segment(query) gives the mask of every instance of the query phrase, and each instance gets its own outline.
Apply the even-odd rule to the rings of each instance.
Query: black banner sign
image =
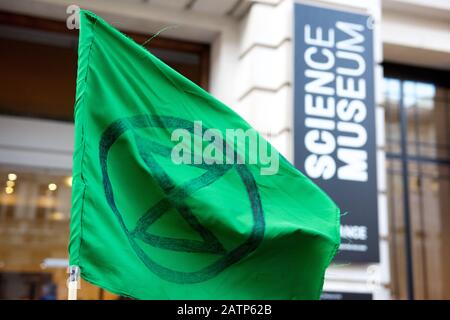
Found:
[[[376,162],[373,41],[372,22],[369,16],[295,3],[295,120],[295,165],[331,196],[341,209],[341,236],[342,244],[335,260],[357,262],[379,262],[378,234]]]

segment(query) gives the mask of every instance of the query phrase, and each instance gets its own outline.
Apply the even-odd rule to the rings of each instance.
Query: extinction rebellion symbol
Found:
[[[265,224],[260,195],[254,178],[248,167],[243,164],[190,164],[205,171],[203,174],[181,185],[175,185],[169,176],[157,162],[154,155],[170,157],[172,149],[155,141],[148,140],[136,134],[136,130],[148,128],[177,129],[182,128],[194,134],[194,123],[180,118],[161,116],[140,115],[132,117],[119,119],[111,124],[103,133],[100,143],[100,161],[105,195],[108,203],[136,254],[150,271],[165,280],[177,283],[197,283],[211,279],[230,266],[239,261],[255,250],[260,244],[264,236]],[[202,225],[185,201],[193,193],[215,182],[229,171],[236,170],[245,187],[251,207],[253,226],[250,234],[244,242],[230,250],[226,250],[213,232]],[[116,204],[108,171],[108,165],[107,161],[109,152],[114,143],[126,132],[132,132],[141,157],[164,192],[165,197],[151,207],[138,221],[133,229],[128,228],[121,213]],[[212,253],[220,256],[217,260],[199,270],[192,272],[183,272],[170,269],[158,263],[147,254],[138,243],[137,239],[149,245],[163,249],[192,253]],[[147,229],[170,209],[175,209],[201,237],[203,241],[185,239],[171,238],[149,233]],[[230,148],[228,144],[224,142],[224,148]]]

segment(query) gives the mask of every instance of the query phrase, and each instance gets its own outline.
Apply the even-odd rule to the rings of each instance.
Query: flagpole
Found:
[[[68,290],[68,300],[77,300],[77,291],[79,287],[80,274],[80,270],[78,266],[69,266]]]

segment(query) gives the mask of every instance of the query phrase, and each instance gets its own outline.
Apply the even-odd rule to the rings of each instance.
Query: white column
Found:
[[[240,30],[237,85],[237,104],[235,110],[257,130],[271,142],[275,148],[289,160],[293,161],[293,137],[292,133],[293,125],[292,70],[293,66],[292,41],[292,1],[284,0],[261,1],[254,1],[248,13],[240,23]]]

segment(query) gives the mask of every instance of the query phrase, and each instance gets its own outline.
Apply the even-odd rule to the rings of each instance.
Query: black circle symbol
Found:
[[[171,179],[155,159],[153,154],[170,157],[172,151],[169,147],[141,137],[134,132],[145,128],[184,129],[195,135],[194,122],[178,118],[166,116],[139,115],[131,117],[123,118],[115,121],[103,132],[99,147],[100,164],[102,172],[103,185],[106,199],[110,207],[127,237],[134,251],[147,268],[162,279],[177,283],[196,283],[208,280],[216,276],[222,271],[246,257],[258,247],[263,239],[265,230],[265,223],[262,205],[257,184],[252,174],[247,166],[243,164],[191,164],[205,170],[203,174],[181,185],[175,185]],[[245,187],[250,204],[253,224],[252,230],[244,242],[231,250],[227,251],[216,237],[213,232],[203,227],[184,200],[195,192],[213,183],[231,169],[236,170]],[[125,224],[123,217],[116,204],[112,187],[108,172],[108,155],[111,148],[121,135],[129,131],[133,132],[137,147],[142,158],[165,194],[165,197],[151,207],[139,220],[132,231]],[[221,256],[218,259],[201,269],[193,272],[184,272],[170,269],[159,264],[155,261],[141,248],[136,239],[153,246],[169,250],[196,253],[200,252],[215,253]],[[186,221],[201,237],[203,241],[171,238],[152,234],[147,231],[149,226],[170,209],[176,209]],[[228,143],[224,142],[224,149],[229,147]]]

